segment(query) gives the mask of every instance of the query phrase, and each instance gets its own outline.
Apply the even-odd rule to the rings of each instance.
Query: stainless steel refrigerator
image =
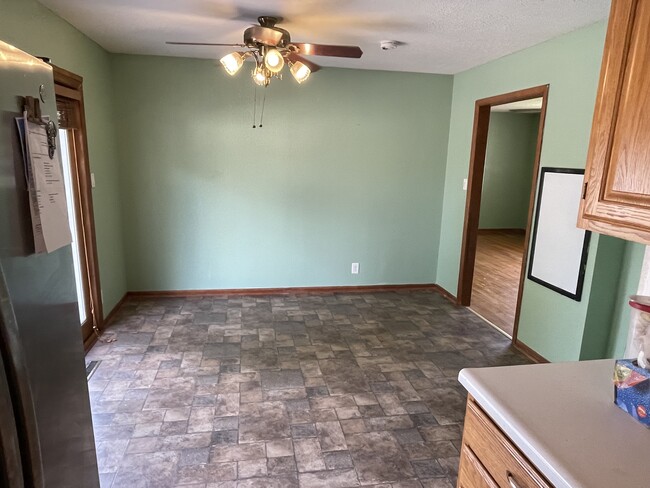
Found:
[[[56,121],[56,108],[52,70],[49,65],[0,41],[0,456],[0,487],[90,488],[99,487],[98,474],[75,286],[71,246],[65,246],[49,254],[35,254],[27,189],[23,167],[22,153],[14,118],[21,115],[20,96],[42,97],[42,113]]]

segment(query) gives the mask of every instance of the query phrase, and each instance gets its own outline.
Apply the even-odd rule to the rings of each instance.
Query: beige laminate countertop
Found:
[[[650,431],[616,406],[613,402],[613,360],[590,361],[487,368],[465,369],[460,372],[459,380],[485,411],[501,429],[556,488],[641,488],[650,486]]]

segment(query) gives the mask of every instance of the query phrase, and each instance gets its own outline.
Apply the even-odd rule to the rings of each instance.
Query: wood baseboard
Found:
[[[477,233],[480,235],[493,234],[508,234],[525,235],[526,230],[517,228],[496,228],[494,229],[478,229]]]
[[[451,302],[455,305],[458,305],[458,301],[455,295],[454,295],[442,287],[436,284],[437,285],[433,285],[433,289],[439,294]]]
[[[120,308],[127,299],[129,295],[128,291],[116,304],[108,314],[103,320],[99,327],[102,332],[108,327],[110,326]],[[97,341],[97,336],[93,331],[89,337],[84,340],[84,349],[86,353],[92,348]]]
[[[128,298],[130,292],[126,292],[123,297],[119,300],[106,317],[104,318],[102,330],[110,326],[112,322],[115,318],[117,313],[121,307]]]
[[[549,363],[550,361],[545,358],[532,349],[528,346],[517,339],[513,343],[513,347],[530,359],[536,363]]]
[[[351,293],[391,292],[404,291],[427,290],[436,292],[446,297],[451,295],[436,284],[396,284],[394,285],[375,285],[308,287],[262,288],[228,289],[175,290],[141,291],[129,291],[126,296],[135,298],[154,297],[182,297],[195,296],[252,295],[277,295],[300,294],[318,294]]]

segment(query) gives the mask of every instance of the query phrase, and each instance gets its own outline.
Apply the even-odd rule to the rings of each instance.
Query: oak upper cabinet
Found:
[[[650,0],[613,0],[606,39],[592,129],[583,191],[578,222],[578,227],[650,245]]]

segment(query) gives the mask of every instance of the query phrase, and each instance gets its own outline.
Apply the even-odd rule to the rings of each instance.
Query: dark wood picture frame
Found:
[[[475,263],[481,199],[488,137],[490,113],[493,106],[538,98],[542,98],[542,102],[535,155],[524,247],[524,257],[521,268],[512,343],[525,350],[525,345],[518,343],[517,336],[524,280],[526,276],[528,249],[532,224],[533,213],[547,108],[549,88],[548,84],[481,99],[475,101],[473,132],[472,138],[462,243],[457,294],[457,305],[470,306]],[[529,355],[534,355],[534,351],[530,351]]]
[[[536,209],[532,233],[530,257],[528,265],[528,279],[576,301],[581,301],[587,262],[591,232],[589,231],[584,231],[579,270],[577,279],[576,290],[573,292],[566,290],[533,275],[533,269],[537,240],[537,233],[539,224],[540,210],[543,196],[545,176],[549,173],[570,174],[584,175],[584,169],[544,167],[541,170],[539,188],[537,195]]]

